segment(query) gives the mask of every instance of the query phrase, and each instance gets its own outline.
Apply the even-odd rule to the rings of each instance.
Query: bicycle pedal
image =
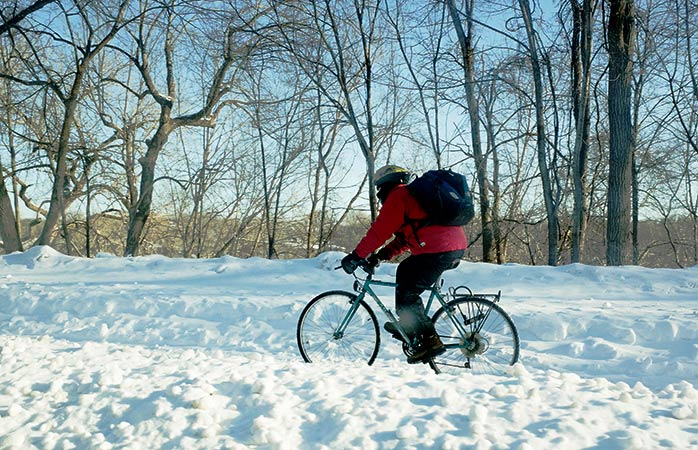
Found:
[[[440,347],[442,348],[429,349],[425,351],[421,357],[415,357],[415,354],[419,354],[420,350],[412,349],[409,354],[406,353],[408,357],[408,363],[412,364],[421,363],[425,364],[433,361],[437,357],[441,355],[446,352],[446,347]]]

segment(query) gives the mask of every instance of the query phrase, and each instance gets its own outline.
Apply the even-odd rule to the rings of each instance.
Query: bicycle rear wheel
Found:
[[[362,300],[357,302],[356,295],[342,291],[330,291],[321,294],[312,299],[304,308],[299,318],[297,328],[297,342],[299,350],[305,362],[320,362],[365,361],[370,366],[377,356],[380,344],[380,334],[376,317],[370,307]],[[340,329],[344,323],[344,330]]]
[[[443,307],[435,313],[432,320],[441,339],[448,351],[429,362],[432,368],[438,373],[451,373],[456,374],[466,372],[477,374],[506,374],[508,366],[515,364],[519,358],[520,341],[517,329],[508,314],[498,305],[490,300],[473,296],[469,296],[450,301],[446,305],[452,316],[459,323],[458,329],[452,319]],[[459,327],[465,331],[465,335],[458,331]]]

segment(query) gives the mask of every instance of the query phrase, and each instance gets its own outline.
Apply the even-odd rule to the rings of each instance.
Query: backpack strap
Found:
[[[406,214],[404,219],[405,223],[410,225],[414,236],[417,243],[420,247],[423,247],[427,244],[421,240],[418,235],[418,230],[430,224],[430,220],[428,218],[422,219],[415,219],[409,218]]]

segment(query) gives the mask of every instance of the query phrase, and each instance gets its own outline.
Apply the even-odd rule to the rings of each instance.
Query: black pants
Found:
[[[454,262],[464,256],[464,250],[458,250],[440,253],[411,255],[399,264],[396,273],[396,296],[395,301],[397,314],[403,327],[410,337],[429,334],[434,332],[434,326],[425,314],[424,307],[420,296],[426,289],[434,283],[445,270],[454,267]]]

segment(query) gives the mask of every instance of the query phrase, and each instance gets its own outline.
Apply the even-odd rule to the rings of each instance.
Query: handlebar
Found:
[[[375,268],[378,266],[371,266],[366,259],[364,259],[360,262],[358,267],[362,269],[367,275],[368,279],[371,279],[372,277],[375,273]],[[341,265],[336,267],[335,266],[334,270],[339,270],[344,268]],[[358,278],[358,277],[354,271],[352,274],[355,278],[359,279]]]

